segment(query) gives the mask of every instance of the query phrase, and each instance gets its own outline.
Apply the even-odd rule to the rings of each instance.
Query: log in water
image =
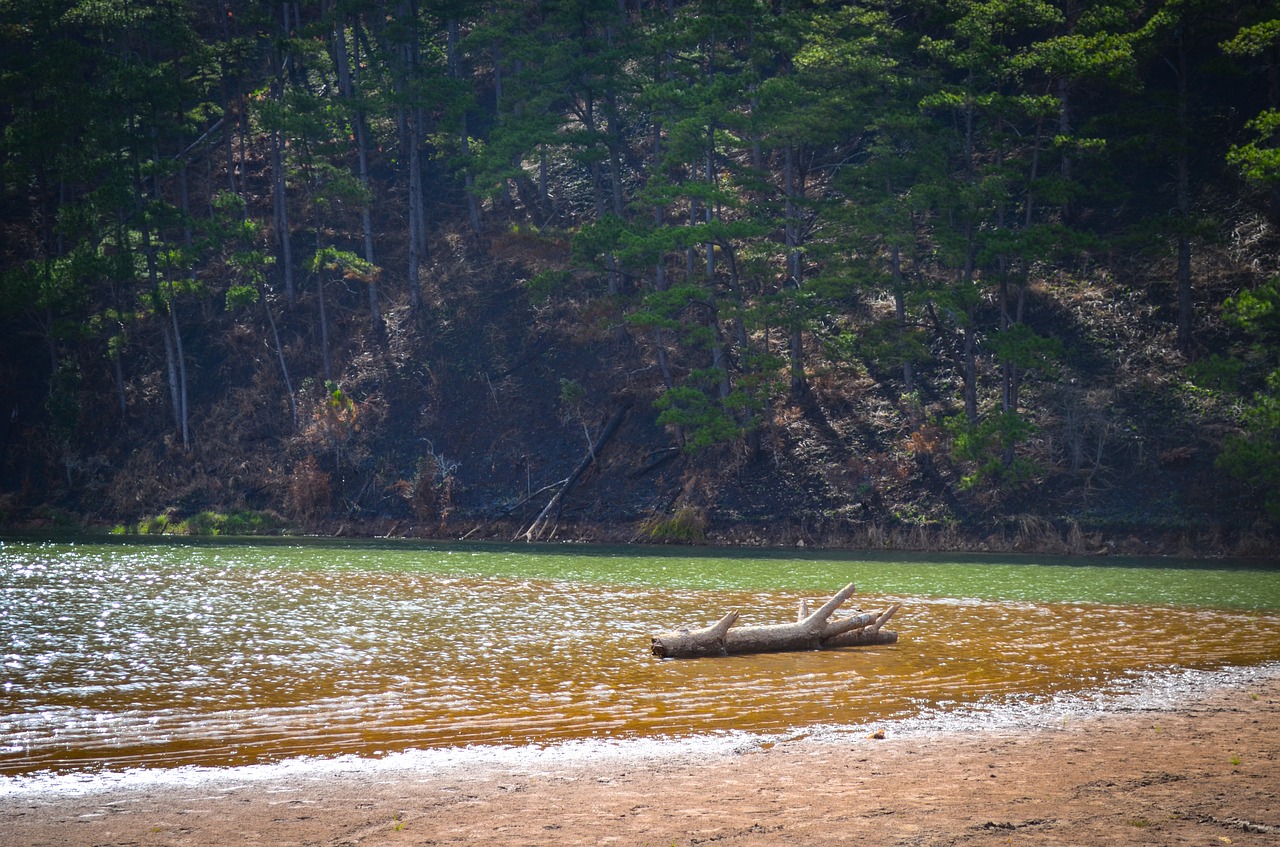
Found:
[[[879,613],[863,613],[832,620],[831,615],[855,593],[855,584],[850,583],[814,612],[809,611],[807,601],[802,602],[800,613],[795,623],[748,626],[737,626],[738,611],[732,611],[714,625],[696,630],[684,629],[652,636],[651,649],[657,658],[698,658],[710,656],[830,649],[851,646],[884,645],[897,643],[897,632],[881,630],[883,626],[901,608],[900,604],[892,604]]]

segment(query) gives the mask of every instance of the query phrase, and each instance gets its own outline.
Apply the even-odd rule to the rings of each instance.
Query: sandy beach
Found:
[[[263,844],[268,845],[622,845],[903,845],[1280,845],[1280,677],[1270,672],[1175,695],[1174,701],[1130,704],[1009,724],[946,725],[947,729],[907,731],[888,723],[883,734],[840,732],[750,743],[709,751],[673,744],[656,753],[574,758],[535,756],[434,768],[425,766],[286,768],[247,778],[248,771],[227,770],[171,779],[60,781],[57,786],[11,780],[0,795],[0,840],[6,847]]]

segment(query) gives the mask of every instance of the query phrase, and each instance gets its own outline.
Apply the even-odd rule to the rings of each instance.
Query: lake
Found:
[[[0,775],[271,763],[299,756],[380,756],[406,750],[463,746],[542,745],[573,739],[687,738],[722,732],[784,733],[831,725],[859,726],[941,712],[994,708],[1116,689],[1145,674],[1255,666],[1280,661],[1280,569],[1263,565],[1161,561],[995,558],[562,546],[439,545],[415,542],[291,540],[0,542],[0,729]],[[895,646],[664,662],[650,656],[650,634],[683,626],[703,626],[738,608],[743,624],[792,621],[801,598],[824,599],[850,581],[860,588],[846,609],[904,605],[889,627],[901,633]]]

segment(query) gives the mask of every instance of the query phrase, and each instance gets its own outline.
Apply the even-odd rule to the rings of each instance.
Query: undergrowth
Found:
[[[703,510],[690,506],[680,506],[672,514],[652,516],[641,523],[641,535],[645,540],[660,543],[689,544],[706,544],[707,519]]]
[[[119,535],[235,536],[251,536],[277,533],[285,528],[285,522],[279,517],[269,512],[253,511],[241,511],[228,514],[214,511],[202,511],[185,519],[180,519],[173,513],[167,512],[143,519],[133,526],[119,525],[113,528],[112,533]]]

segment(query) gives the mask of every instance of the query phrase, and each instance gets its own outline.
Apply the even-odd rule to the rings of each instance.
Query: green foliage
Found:
[[[658,422],[663,425],[680,427],[686,434],[684,448],[687,452],[694,453],[714,445],[735,440],[742,434],[742,430],[730,411],[710,396],[707,391],[695,385],[699,382],[705,383],[719,381],[715,369],[706,369],[691,375],[690,382],[695,384],[678,385],[666,390],[653,404],[660,411]]]
[[[1030,327],[1023,323],[1016,323],[988,339],[988,345],[1002,363],[1011,364],[1021,369],[1028,370],[1036,367],[1052,372],[1055,360],[1061,359],[1064,354],[1064,349],[1059,339],[1040,336]]]
[[[1190,365],[1187,370],[1188,376],[1197,387],[1220,393],[1233,394],[1240,392],[1246,364],[1239,358],[1215,354],[1200,359]]]
[[[706,306],[706,293],[702,286],[690,284],[677,284],[665,290],[648,292],[644,298],[641,307],[627,316],[627,322],[638,327],[658,327],[673,329],[680,327],[687,313],[694,309]],[[701,338],[701,334],[697,328],[688,326],[688,331]]]
[[[259,294],[256,286],[240,284],[234,284],[229,286],[225,296],[226,309],[230,310],[251,305],[259,301]]]
[[[1229,323],[1266,343],[1280,341],[1280,278],[1275,278],[1253,289],[1245,290],[1234,296],[1227,299],[1223,306],[1223,318]]]
[[[647,541],[666,544],[705,544],[708,521],[704,511],[688,505],[678,507],[669,515],[655,515],[644,520],[640,527],[641,534]]]
[[[169,514],[162,514],[146,518],[139,522],[136,527],[136,533],[140,535],[161,535],[169,533],[171,525],[173,522]]]
[[[553,297],[567,290],[572,281],[572,272],[568,270],[556,269],[547,269],[539,272],[525,282],[525,287],[532,301],[539,304],[543,304]]]
[[[349,251],[340,250],[331,246],[322,249],[313,254],[309,268],[312,273],[318,273],[321,269],[341,273],[344,278],[364,282],[375,282],[381,273],[379,267]]]
[[[1223,306],[1223,320],[1245,333],[1249,345],[1240,358],[1216,357],[1198,365],[1190,373],[1197,382],[1241,398],[1241,433],[1226,438],[1217,466],[1259,492],[1271,519],[1280,520],[1280,278],[1267,283],[1229,298]],[[1266,373],[1261,383],[1247,379],[1251,370],[1256,373],[1260,367]]]
[[[598,266],[604,257],[617,251],[624,229],[624,222],[615,215],[607,214],[599,220],[583,226],[573,238],[572,245],[574,260],[580,264],[591,266]]]
[[[1246,127],[1254,136],[1253,140],[1232,147],[1227,155],[1227,161],[1238,169],[1247,180],[1266,185],[1280,183],[1280,149],[1276,140],[1280,130],[1280,110],[1266,109],[1247,123]]]
[[[581,384],[575,380],[565,378],[561,378],[559,382],[560,388],[560,395],[559,400],[562,407],[576,414],[579,412],[585,396],[585,390]]]
[[[0,3],[0,233],[0,320],[40,369],[38,396],[55,439],[74,440],[105,395],[120,396],[126,438],[153,438],[176,354],[202,384],[190,395],[195,414],[226,406],[216,374],[241,374],[258,363],[235,333],[269,320],[281,370],[313,368],[318,334],[349,379],[369,375],[349,288],[388,306],[388,360],[400,367],[429,348],[427,322],[405,280],[424,271],[465,276],[520,263],[529,300],[540,307],[559,294],[589,294],[586,320],[598,321],[607,274],[609,322],[641,343],[611,351],[620,358],[663,352],[660,422],[681,429],[690,451],[732,441],[767,419],[792,375],[798,398],[815,355],[862,364],[892,395],[914,389],[934,402],[986,402],[1029,370],[1052,376],[1068,353],[1011,316],[1016,288],[1040,327],[1055,278],[1111,258],[1116,234],[1216,236],[1223,223],[1193,214],[1172,215],[1152,186],[1171,185],[1170,154],[1193,151],[1193,184],[1217,180],[1223,156],[1253,183],[1280,184],[1280,116],[1258,85],[1280,36],[1275,3],[1006,0],[934,0],[919,4],[682,0],[669,4],[460,2],[390,5],[356,1],[286,4],[243,0],[228,17],[187,0]],[[1193,380],[1240,401],[1245,434],[1225,452],[1222,466],[1265,485],[1280,299],[1275,282],[1243,291],[1224,305],[1223,319],[1246,343],[1192,367]],[[1015,482],[1031,474],[1016,458],[1030,424],[1011,412],[954,428],[955,455],[978,468],[969,481]],[[337,445],[358,430],[360,405],[335,385],[314,399],[313,420]],[[491,251],[492,234],[536,223],[573,236],[569,269],[562,249]],[[1172,131],[1179,69],[1167,52],[1173,38],[1190,44],[1189,121]],[[571,310],[541,309],[491,331],[573,331]],[[294,293],[296,270],[355,282],[327,304]],[[378,253],[384,268],[353,251],[374,203]],[[488,308],[485,284],[435,289],[451,311],[468,288]],[[656,361],[616,363],[613,373],[657,375]],[[577,383],[560,384],[563,407],[581,408]],[[424,221],[429,233],[408,249],[409,221]],[[317,308],[330,309],[319,334],[307,330]],[[271,288],[280,277],[290,296],[278,309]],[[422,204],[410,196],[424,178],[433,186]],[[472,326],[450,314],[450,334]]]
[[[142,519],[132,529],[119,525],[112,530],[114,534],[205,536],[247,536],[271,534],[279,531],[283,525],[279,518],[269,513],[256,511],[244,511],[228,513],[213,511],[203,511],[179,521],[174,514],[168,512]]]
[[[1031,481],[1039,470],[1035,464],[1015,453],[1016,448],[1035,432],[1035,426],[1022,415],[1012,411],[1005,411],[987,415],[974,425],[963,415],[952,416],[942,423],[952,438],[952,454],[958,459],[974,466],[974,470],[962,478],[962,486],[969,489],[983,484],[1007,488]]]
[[[1274,95],[1266,107],[1245,125],[1253,137],[1247,142],[1234,144],[1228,152],[1227,159],[1248,181],[1274,190],[1280,183],[1280,110],[1275,109]],[[1274,3],[1266,3],[1258,10],[1261,20],[1247,21],[1233,36],[1222,43],[1221,47],[1226,54],[1238,57],[1266,57],[1267,73],[1274,73],[1274,51],[1280,40],[1280,11]]]
[[[824,350],[828,358],[835,362],[858,362],[877,367],[904,362],[919,363],[929,361],[929,353],[926,336],[918,327],[900,328],[896,319],[886,318],[854,330],[844,329],[821,337]]]
[[[73,439],[81,418],[82,408],[83,373],[76,360],[68,356],[61,360],[51,379],[49,392],[45,402],[45,409],[50,419],[51,425],[56,438],[63,443],[69,442]]]
[[[339,385],[331,381],[325,380],[325,394],[322,406],[322,415],[336,426],[355,428],[359,410],[356,401],[346,394]]]
[[[1227,439],[1218,461],[1219,467],[1259,490],[1263,495],[1268,512],[1273,519],[1280,520],[1280,369],[1269,374],[1266,389],[1254,395],[1243,415],[1244,434]]]

